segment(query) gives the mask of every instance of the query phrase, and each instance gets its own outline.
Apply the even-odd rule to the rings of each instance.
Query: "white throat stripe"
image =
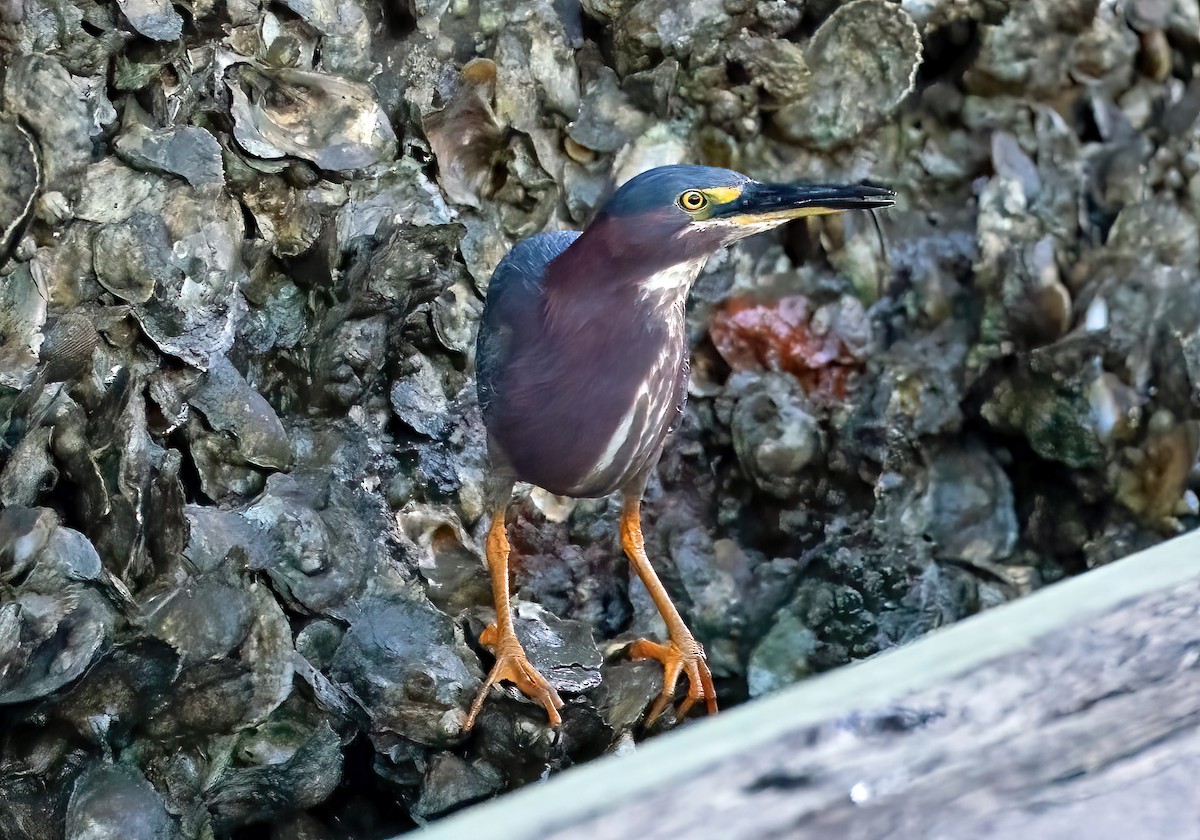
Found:
[[[706,257],[702,257],[687,262],[676,264],[654,274],[640,283],[640,288],[644,294],[676,291],[685,292],[692,285],[706,261]]]

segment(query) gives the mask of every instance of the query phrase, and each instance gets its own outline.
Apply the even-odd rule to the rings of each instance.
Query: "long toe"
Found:
[[[474,699],[465,726],[468,731],[472,728],[492,686],[502,681],[510,682],[528,697],[543,707],[547,714],[550,726],[556,728],[561,725],[562,720],[558,710],[564,707],[564,702],[553,687],[528,660],[522,652],[499,655],[487,678]]]
[[[561,717],[558,710],[563,708],[564,702],[545,677],[539,673],[523,655],[512,664],[513,672],[507,678],[523,692],[546,710],[550,725],[555,728],[561,725]]]
[[[698,701],[704,700],[706,704],[706,710],[709,715],[717,712],[716,693],[712,678],[704,660],[693,660],[688,663],[686,668],[689,679],[689,688],[687,696],[677,709],[676,715],[678,719],[684,718]]]
[[[650,709],[646,721],[647,725],[653,724],[662,713],[673,701],[679,677],[686,672],[689,683],[687,695],[676,710],[676,718],[681,719],[689,713],[695,704],[701,700],[705,701],[707,712],[711,714],[717,711],[715,686],[702,649],[694,640],[688,639],[681,645],[673,640],[665,644],[643,639],[634,643],[628,650],[632,659],[654,659],[662,663],[664,668],[663,689]]]

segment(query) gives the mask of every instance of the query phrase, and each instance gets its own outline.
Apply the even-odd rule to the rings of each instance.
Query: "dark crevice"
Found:
[[[785,770],[777,770],[763,775],[744,788],[747,792],[755,793],[765,791],[784,792],[801,790],[812,786],[819,781],[813,774],[803,771],[793,772]]]
[[[408,4],[400,0],[382,0],[379,5],[385,32],[389,39],[398,41],[406,38],[416,30],[416,19],[411,12]]]
[[[982,42],[979,24],[968,18],[961,18],[929,31],[925,36],[923,46],[923,59],[919,67],[916,80],[916,89],[921,90],[937,82],[958,83],[979,52]]]

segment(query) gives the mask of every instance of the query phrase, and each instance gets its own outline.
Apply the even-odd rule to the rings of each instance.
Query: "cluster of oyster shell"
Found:
[[[629,639],[663,632],[655,609],[620,557],[613,500],[564,501],[523,489],[510,521],[518,629],[534,662],[568,700],[561,732],[519,696],[490,702],[469,737],[463,715],[489,660],[475,640],[493,613],[479,546],[486,459],[471,377],[475,326],[492,269],[516,240],[545,229],[583,226],[619,182],[651,166],[685,161],[732,167],[765,180],[884,181],[900,194],[895,211],[794,225],[713,259],[692,297],[692,398],[645,501],[648,550],[708,652],[725,704],[760,695],[1195,526],[1200,386],[1200,11],[1195,0],[750,0],[225,0],[0,0],[0,837],[18,839],[229,837],[262,823],[278,838],[381,838],[644,737],[643,713],[659,689],[658,667],[621,657]]]

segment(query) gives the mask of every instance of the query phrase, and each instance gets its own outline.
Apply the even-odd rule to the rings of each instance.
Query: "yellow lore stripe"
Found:
[[[739,197],[743,191],[741,187],[715,187],[702,190],[715,204],[725,204],[734,201]]]

